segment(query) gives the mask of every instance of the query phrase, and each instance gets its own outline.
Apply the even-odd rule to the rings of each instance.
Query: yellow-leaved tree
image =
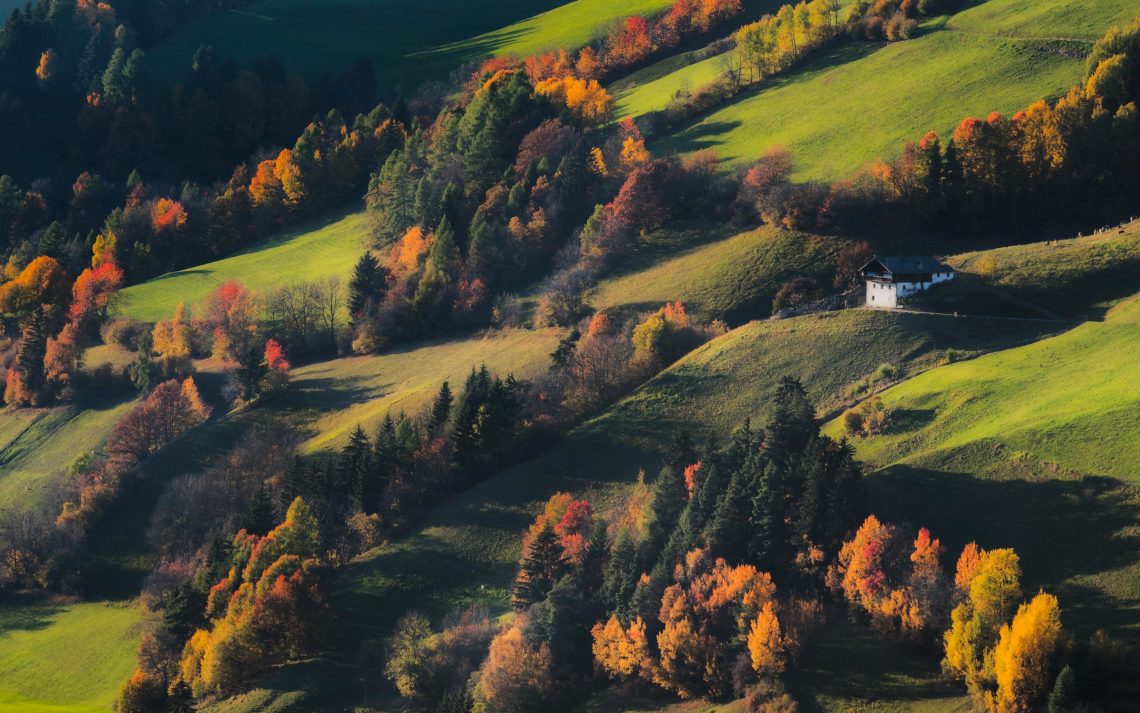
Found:
[[[1061,638],[1060,610],[1056,596],[1040,592],[1027,604],[1021,605],[1011,624],[1004,625],[1000,631],[999,640],[993,656],[997,687],[996,693],[988,693],[985,700],[987,710],[993,713],[1026,713],[1037,708],[1046,694],[1050,680],[1050,664]]]

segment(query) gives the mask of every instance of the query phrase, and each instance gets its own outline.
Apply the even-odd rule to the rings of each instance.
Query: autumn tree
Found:
[[[638,616],[625,628],[616,616],[611,615],[604,625],[600,622],[596,623],[591,631],[594,657],[598,664],[611,678],[627,681],[639,678],[650,678],[652,670],[652,659],[647,640],[645,623]]]
[[[1011,623],[1002,626],[993,656],[997,689],[995,694],[986,694],[986,708],[992,713],[1027,713],[1038,708],[1048,691],[1053,658],[1062,637],[1059,606],[1056,597],[1040,592],[1029,603],[1021,605]]]
[[[186,645],[180,665],[180,677],[196,697],[229,691],[260,671],[309,650],[316,638],[321,614],[324,608],[319,586],[320,562],[318,558],[318,521],[303,499],[297,497],[289,507],[283,522],[262,538],[242,531],[234,537],[232,565],[227,575],[210,590],[207,608],[211,621],[209,629],[198,629]]]

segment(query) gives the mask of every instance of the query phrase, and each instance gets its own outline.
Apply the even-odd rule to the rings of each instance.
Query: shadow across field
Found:
[[[949,563],[967,542],[975,541],[985,548],[1013,547],[1020,556],[1023,569],[1023,591],[1029,594],[1042,587],[1059,594],[1067,624],[1082,628],[1110,627],[1111,634],[1132,644],[1140,643],[1140,597],[1134,579],[1140,559],[1140,499],[1135,489],[1113,478],[1090,476],[1070,480],[980,479],[968,473],[938,471],[898,464],[868,476],[870,510],[884,520],[926,526],[947,545]]]
[[[36,631],[45,629],[52,625],[56,616],[65,609],[65,605],[56,599],[37,595],[11,595],[0,600],[4,604],[0,608],[0,636],[13,631]]]
[[[784,74],[742,91],[730,100],[696,116],[661,142],[661,147],[675,153],[687,153],[715,147],[722,143],[722,137],[741,126],[743,122],[738,120],[704,121],[709,117],[779,88],[801,81],[811,76],[864,58],[882,48],[882,44],[866,42],[843,42],[828,50],[820,53],[799,67]],[[726,161],[735,157],[721,156]],[[858,91],[858,87],[852,87],[852,91]]]

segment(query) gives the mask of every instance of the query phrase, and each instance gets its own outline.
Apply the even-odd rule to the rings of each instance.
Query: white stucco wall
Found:
[[[934,284],[945,282],[954,279],[955,272],[933,273],[930,282],[919,282],[881,283],[870,280],[866,280],[866,306],[874,308],[889,309],[898,308],[899,300],[929,288]]]
[[[873,308],[888,309],[896,308],[898,299],[896,290],[894,284],[879,283],[868,280],[866,283],[866,305]]]

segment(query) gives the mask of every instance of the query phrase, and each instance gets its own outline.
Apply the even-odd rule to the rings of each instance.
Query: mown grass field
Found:
[[[209,293],[228,280],[236,280],[260,294],[292,282],[311,281],[336,275],[346,284],[354,264],[368,244],[369,234],[366,215],[360,212],[303,227],[224,259],[163,275],[120,291],[121,302],[117,308],[118,315],[137,320],[150,322],[171,317],[179,302],[191,307],[199,307]]]
[[[524,55],[554,47],[577,48],[606,31],[613,21],[632,14],[649,14],[670,6],[670,0],[427,0],[411,3],[400,0],[335,0],[317,3],[306,0],[262,0],[190,23],[173,34],[150,53],[153,69],[161,81],[177,81],[188,71],[192,56],[200,45],[211,45],[220,56],[232,56],[242,65],[266,53],[278,56],[289,70],[312,80],[344,71],[361,58],[370,59],[384,90],[412,92],[423,80],[445,79],[451,71],[467,62],[494,55]]]
[[[585,495],[603,509],[618,503],[643,469],[652,480],[673,432],[683,426],[693,429],[698,440],[714,433],[724,435],[750,417],[762,423],[768,414],[768,400],[784,374],[802,377],[813,398],[823,402],[890,359],[911,373],[939,363],[949,347],[967,352],[1003,347],[1031,340],[1056,326],[1038,323],[852,310],[847,312],[746,325],[702,347],[606,412],[572,431],[563,441],[534,460],[510,469],[441,504],[413,534],[361,558],[338,576],[330,599],[338,620],[332,631],[331,649],[349,657],[368,639],[385,637],[398,617],[411,607],[439,618],[458,606],[479,604],[505,612],[518,554],[518,537],[545,499],[561,489]],[[216,711],[258,710],[276,705],[293,711],[328,705],[363,705],[360,671],[325,658],[293,666],[263,682],[257,689]],[[374,697],[381,688],[378,672],[367,673],[377,678],[367,686]]]
[[[802,179],[839,178],[877,158],[897,156],[905,140],[917,140],[931,128],[947,136],[964,116],[1015,111],[1040,98],[1059,96],[1083,76],[1083,61],[1057,52],[1057,39],[1067,40],[1067,47],[1088,47],[1108,27],[1140,15],[1138,0],[1110,0],[1094,3],[1060,0],[1026,3],[1015,0],[990,0],[976,3],[953,16],[926,21],[916,39],[885,45],[842,43],[822,51],[802,67],[698,119],[695,123],[657,142],[656,150],[686,152],[710,148],[734,165],[755,159],[776,144],[791,150],[797,159],[796,177]],[[621,94],[622,111],[636,114],[662,107],[681,85],[710,72],[710,68],[691,65],[679,71],[673,82],[662,78]]]
[[[1111,308],[1104,322],[1089,322],[1059,336],[1030,345],[935,369],[886,390],[879,397],[893,413],[893,423],[887,434],[856,442],[857,457],[879,469],[869,478],[878,515],[927,525],[953,549],[974,538],[985,547],[1013,546],[1021,555],[1028,590],[1043,587],[1060,595],[1066,623],[1082,636],[1099,627],[1135,646],[1140,640],[1140,499],[1140,369],[1135,358],[1140,340],[1140,297]],[[828,429],[837,434],[841,426],[833,422]]]
[[[590,300],[595,307],[625,307],[637,309],[655,309],[667,301],[682,300],[693,314],[705,319],[725,318],[734,323],[770,315],[772,297],[783,283],[795,277],[804,276],[818,278],[822,286],[829,288],[834,268],[834,255],[846,245],[846,241],[764,227],[735,235],[728,226],[693,225],[684,228],[658,231],[650,235],[627,263],[601,280]]]
[[[117,688],[133,671],[142,612],[133,602],[69,603],[48,598],[19,596],[8,599],[0,610],[0,713],[39,711],[54,713],[102,713],[111,709]]]
[[[62,406],[49,408],[0,411],[0,509],[33,511],[48,505],[63,486],[69,466],[75,458],[98,447],[107,437],[121,416],[130,408],[134,400],[132,396],[80,406]]]

